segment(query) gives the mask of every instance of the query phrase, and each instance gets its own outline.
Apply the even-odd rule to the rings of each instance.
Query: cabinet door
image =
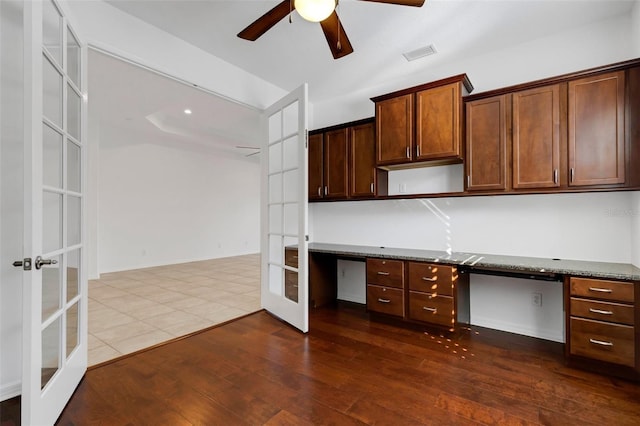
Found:
[[[376,160],[378,165],[405,163],[411,161],[411,152],[413,144],[413,120],[414,116],[413,107],[413,94],[408,94],[376,103],[376,139],[377,151]]]
[[[625,71],[620,71],[569,82],[568,89],[569,96],[568,107],[568,148],[570,175],[569,186],[576,186],[625,183],[624,101],[625,93]]]
[[[461,139],[460,135],[461,129],[460,125],[461,105],[460,83],[455,83],[426,90],[416,93],[416,160],[422,160],[461,157]]]
[[[376,184],[375,151],[374,123],[368,123],[350,128],[351,148],[350,187],[350,195],[353,197],[371,197],[375,195]]]
[[[513,188],[536,188],[559,187],[560,131],[559,133],[560,116],[559,85],[553,85],[513,93]]]
[[[494,97],[466,103],[466,160],[467,190],[471,191],[478,190],[507,190],[507,95]]]
[[[309,200],[323,199],[324,189],[324,181],[323,176],[324,172],[323,161],[323,133],[308,135],[308,196]]]
[[[324,166],[325,198],[347,198],[348,194],[348,132],[346,128],[324,133]]]

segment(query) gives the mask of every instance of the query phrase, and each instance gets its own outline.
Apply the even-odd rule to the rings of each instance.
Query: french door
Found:
[[[261,295],[262,305],[266,310],[304,332],[308,332],[308,285],[307,218],[308,214],[307,143],[307,85],[305,84],[265,110],[262,116],[263,142],[261,153],[262,164],[261,219]]]
[[[22,425],[49,425],[55,422],[87,369],[87,288],[84,235],[86,139],[86,47],[71,26],[60,5],[54,0],[24,1],[24,62],[25,72],[24,213],[23,304]]]

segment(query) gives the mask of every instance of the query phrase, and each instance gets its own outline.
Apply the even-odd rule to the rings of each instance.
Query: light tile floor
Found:
[[[247,314],[260,309],[260,254],[247,255],[104,274],[100,279],[89,281],[89,365],[93,365]]]

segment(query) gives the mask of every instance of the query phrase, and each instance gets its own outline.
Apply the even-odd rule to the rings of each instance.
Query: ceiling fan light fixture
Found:
[[[294,3],[295,8],[303,19],[312,22],[321,22],[330,16],[335,9],[336,5],[336,0],[295,0]]]

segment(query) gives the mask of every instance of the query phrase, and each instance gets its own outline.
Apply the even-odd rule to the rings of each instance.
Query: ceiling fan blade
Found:
[[[425,0],[363,0],[361,1],[366,1],[383,3],[401,5],[419,7],[423,6],[425,2]]]
[[[337,14],[336,14],[335,9],[330,16],[320,23],[328,44],[335,60],[354,52],[352,46],[346,34]]]
[[[244,39],[252,41],[256,40],[291,12],[295,8],[291,0],[284,0],[270,10],[237,34],[238,37]]]

